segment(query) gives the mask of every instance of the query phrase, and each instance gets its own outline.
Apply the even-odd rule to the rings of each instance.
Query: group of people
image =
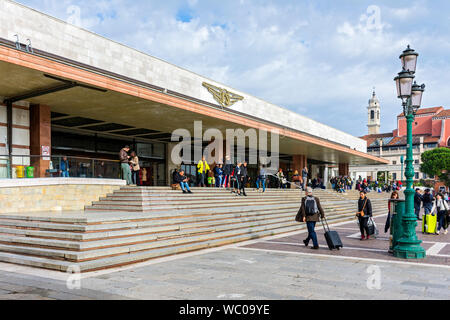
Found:
[[[220,188],[226,188],[230,190],[238,196],[246,196],[245,187],[251,179],[248,173],[248,163],[245,161],[238,161],[236,165],[232,164],[229,156],[226,157],[224,164],[216,164],[212,170],[204,155],[197,165],[198,185],[200,187],[206,187],[206,182],[208,182],[208,186],[214,186]],[[183,170],[175,170],[173,176],[173,182],[180,185],[183,192],[186,193],[192,193],[189,188],[189,178],[186,177]],[[256,180],[257,189],[265,192],[266,186],[267,172],[265,166],[261,165],[258,176]]]
[[[448,193],[437,193],[435,198],[427,188],[424,194],[421,194],[420,189],[416,189],[416,193],[414,198],[415,210],[418,220],[420,220],[420,215],[421,204],[423,204],[424,211],[424,215],[437,215],[438,226],[435,235],[440,235],[443,229],[443,234],[447,234],[450,221],[450,201]],[[307,237],[302,241],[307,248],[311,240],[314,244],[311,248],[317,250],[319,246],[315,229],[316,224],[321,220],[326,219],[325,214],[318,197],[313,196],[311,187],[306,187],[306,196],[302,198],[300,208],[297,214],[296,220],[300,222],[306,222],[308,233]],[[356,215],[360,230],[361,235],[360,240],[365,241],[370,240],[376,227],[373,221],[373,213],[372,204],[365,190],[360,190],[360,197],[357,204],[357,213]],[[388,203],[388,220],[385,226],[385,232],[389,231],[391,220],[391,200],[399,199],[399,194],[397,190],[394,190],[391,195],[391,199]],[[370,230],[370,225],[373,228]]]
[[[204,155],[201,160],[197,163],[197,187],[209,187],[226,188],[230,190],[238,196],[246,196],[245,187],[253,180],[248,171],[248,163],[245,161],[239,161],[235,164],[232,163],[229,156],[226,156],[224,163],[214,164],[210,166]],[[297,170],[294,172],[293,181],[289,182],[281,167],[277,173],[273,175],[268,172],[268,168],[264,165],[260,165],[254,182],[256,186],[257,191],[265,192],[269,177],[273,178],[274,186],[283,189],[288,188],[289,184],[292,183],[305,190],[308,179],[308,170],[305,166],[300,175]],[[189,192],[189,179],[183,175],[184,179],[178,176],[182,171],[175,170],[172,179],[174,184],[181,184],[183,181],[182,188],[183,191]],[[314,185],[318,187],[323,182],[320,180],[314,180]]]
[[[119,151],[119,159],[121,166],[122,173],[123,179],[127,181],[127,185],[141,185],[140,178],[140,172],[139,159],[135,151],[130,151],[130,146],[127,145]]]
[[[418,187],[415,192],[414,199],[414,207],[417,220],[421,220],[420,213],[421,207],[423,207],[424,215],[429,215],[436,216],[437,220],[437,228],[435,234],[439,235],[442,229],[444,234],[448,234],[448,225],[450,221],[448,214],[450,207],[449,201],[449,197],[448,193],[437,193],[434,198],[429,188],[424,190],[426,191],[422,194],[421,190]]]
[[[332,189],[338,192],[339,193],[345,193],[347,189],[348,190],[351,190],[353,185],[353,182],[351,178],[347,176],[341,176],[337,177],[334,177],[330,179],[330,183],[332,187]]]

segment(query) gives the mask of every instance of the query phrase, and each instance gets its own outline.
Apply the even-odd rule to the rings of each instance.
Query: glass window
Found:
[[[370,114],[372,115],[370,116],[372,120],[375,118],[374,110],[372,110]]]
[[[415,179],[419,179],[419,174],[417,171],[415,174]]]
[[[393,180],[397,180],[397,173],[393,173],[392,176]]]
[[[397,164],[397,161],[392,161],[392,164],[395,165]]]

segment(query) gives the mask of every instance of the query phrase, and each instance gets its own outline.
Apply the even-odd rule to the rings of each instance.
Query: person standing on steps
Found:
[[[128,154],[129,150],[130,152],[130,147],[127,145],[119,151],[119,159],[121,164],[122,174],[122,179],[127,181],[127,185],[132,185],[132,176],[130,166],[130,157]]]
[[[266,170],[264,165],[261,165],[259,172],[258,179],[257,177],[256,183],[257,191],[259,191],[261,184],[262,190],[263,194],[264,193],[266,188],[266,177],[267,175]]]
[[[303,190],[306,190],[308,179],[308,170],[306,166],[302,169],[302,178],[303,186]]]
[[[247,168],[247,163],[245,160],[243,164],[242,164],[240,188],[243,196],[247,196],[246,192],[245,191],[245,187],[249,179]]]
[[[358,201],[358,211],[357,216],[359,223],[361,235],[361,241],[370,239],[368,223],[370,217],[372,217],[372,208],[370,199],[368,199],[365,191],[361,191],[360,194],[360,198]],[[367,236],[364,235],[367,234]]]
[[[139,159],[135,151],[132,151],[130,155],[131,156],[130,161],[130,162],[132,169],[132,180],[134,185],[139,186],[140,186],[141,182],[140,181],[140,175],[139,177],[140,172]]]
[[[323,208],[321,206],[319,198],[313,196],[311,187],[306,187],[306,196],[302,198],[301,202],[301,206],[297,214],[301,222],[306,222],[308,232],[308,236],[303,242],[306,247],[309,245],[309,241],[312,240],[313,241],[313,245],[312,249],[319,250],[319,246],[315,229],[316,223],[320,221],[320,219],[325,219]]]
[[[199,187],[206,187],[206,183],[205,183],[207,175],[207,173],[210,169],[210,168],[205,158],[205,156],[202,156],[202,158],[198,163],[197,167],[198,169],[199,183]]]
[[[422,201],[422,196],[419,188],[416,188],[414,198],[414,208],[417,219],[417,220],[421,220],[420,217],[420,212]]]
[[[225,164],[223,168],[223,187],[228,189],[231,187],[230,178],[233,170],[233,166],[231,162],[230,157],[228,154],[226,157]]]
[[[240,196],[241,194],[242,168],[242,163],[238,161],[238,162],[236,166],[233,171],[234,185],[234,191],[236,192],[236,196]]]

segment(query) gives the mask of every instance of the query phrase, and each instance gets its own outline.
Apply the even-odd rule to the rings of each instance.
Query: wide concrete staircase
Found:
[[[163,187],[148,188],[132,187],[124,187],[106,196],[85,209],[85,213],[57,215],[0,215],[0,261],[56,270],[65,271],[72,266],[78,266],[82,272],[91,271],[145,261],[149,259],[218,246],[305,229],[305,225],[293,221],[303,194],[298,190],[267,189],[264,194],[251,189],[247,191],[248,197],[237,196],[223,189],[193,189],[194,194],[186,194]],[[347,199],[343,195],[327,190],[315,190],[315,195],[320,197],[322,205],[331,224],[353,219],[356,211],[356,201]],[[374,215],[384,214],[386,210],[386,199],[373,199]]]

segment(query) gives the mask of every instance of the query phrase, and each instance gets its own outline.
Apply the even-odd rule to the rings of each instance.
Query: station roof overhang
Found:
[[[108,133],[114,135],[121,131],[131,133],[136,129],[135,133],[142,133],[131,137],[154,139],[162,138],[165,142],[170,141],[170,133],[179,128],[188,129],[193,135],[194,121],[202,121],[203,129],[216,128],[222,131],[224,135],[226,129],[246,129],[253,128],[267,131],[278,130],[280,139],[280,153],[291,155],[302,154],[314,160],[332,164],[345,163],[352,165],[368,165],[389,163],[385,160],[332,142],[259,119],[170,91],[94,68],[46,54],[38,50],[31,54],[1,43],[0,48],[0,74],[4,76],[0,84],[0,95],[7,98],[16,97],[27,97],[26,101],[32,104],[41,104],[50,106],[58,124],[74,117],[93,120],[95,123],[81,124],[77,129],[88,131],[90,127],[112,124],[119,125],[119,130],[112,125]],[[65,85],[68,87],[58,90],[51,90]],[[41,91],[45,93],[33,96]]]

